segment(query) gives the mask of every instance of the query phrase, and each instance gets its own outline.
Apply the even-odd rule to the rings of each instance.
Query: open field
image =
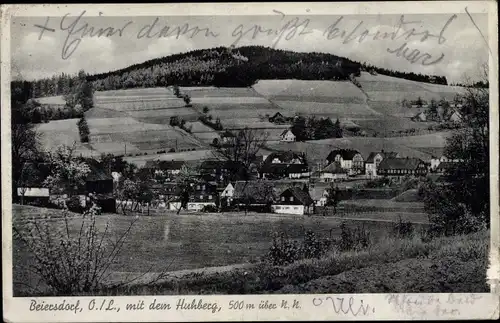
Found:
[[[361,117],[359,116],[371,117],[379,115],[380,113],[372,109],[367,104],[349,104],[329,103],[315,102],[293,101],[277,101],[279,100],[273,102],[283,109],[286,114],[292,116],[296,114],[307,115],[327,116],[332,118],[351,117]]]
[[[485,275],[488,259],[488,233],[484,232],[463,236],[436,238],[430,241],[421,240],[418,225],[414,235],[406,238],[397,238],[390,234],[392,226],[389,222],[346,220],[346,225],[352,228],[361,227],[370,232],[370,245],[365,249],[357,251],[347,251],[331,250],[319,259],[303,260],[280,267],[272,267],[258,262],[269,249],[273,232],[286,232],[288,238],[301,240],[306,230],[311,229],[321,237],[339,238],[341,219],[322,217],[281,216],[264,214],[203,214],[175,215],[170,213],[166,216],[140,217],[133,227],[111,270],[123,276],[136,277],[147,271],[156,272],[186,270],[204,267],[213,267],[208,270],[198,270],[196,274],[173,275],[148,286],[141,285],[140,280],[120,290],[104,290],[105,295],[122,294],[196,294],[217,293],[230,294],[330,292],[374,292],[484,292],[488,290]],[[14,294],[19,295],[30,292],[26,285],[36,284],[36,277],[27,270],[32,260],[18,239],[13,239],[13,261],[17,269],[14,273]],[[135,218],[118,215],[104,215],[97,218],[98,226],[102,231],[108,221],[110,236],[119,236]],[[50,214],[58,215],[60,211],[14,205],[13,210],[14,224],[22,230],[24,224],[22,219]],[[76,234],[81,217],[70,219],[70,234]],[[63,224],[57,219],[46,220],[54,228]],[[218,270],[212,266],[225,266]]]
[[[180,129],[172,127],[168,125],[164,125],[141,122],[131,117],[126,117],[122,118],[93,118],[88,120],[91,136],[91,144],[95,150],[105,153],[122,154],[126,152],[128,154],[136,154],[140,152],[155,152],[161,150],[168,150],[172,148],[179,150],[195,149],[203,146],[200,142]]]
[[[401,100],[415,100],[419,98],[428,101],[434,99],[438,101],[442,99],[453,100],[457,94],[462,94],[465,90],[460,87],[417,82],[384,75],[372,75],[366,72],[362,72],[360,77],[356,77],[367,97],[369,105],[374,109],[380,112],[396,116],[409,116],[411,111],[414,115],[419,112],[415,109],[410,109],[402,107]]]
[[[75,145],[75,154],[89,157],[94,156],[99,156],[98,152],[93,150],[89,145],[80,143],[80,139],[77,126],[78,119],[67,119],[65,120],[57,120],[46,123],[38,124],[36,128],[38,133],[40,134],[40,142],[42,150],[47,151],[53,151],[57,149],[57,147],[62,145],[71,146]]]
[[[365,102],[365,95],[355,85],[348,81],[315,81],[288,79],[286,80],[261,80],[252,87],[262,95],[273,100],[277,98],[294,98],[294,100],[299,100],[306,98],[313,102],[347,103],[345,100],[347,97],[349,103],[361,103]]]
[[[190,161],[208,159],[216,157],[212,150],[205,149],[201,149],[201,150],[167,153],[155,155],[151,155],[139,156],[127,157],[123,159],[140,167],[142,166],[149,160],[181,160]]]
[[[321,236],[339,236],[341,220],[332,218],[276,215],[268,214],[250,214],[243,217],[241,213],[205,214],[190,213],[178,216],[172,213],[166,213],[165,216],[149,217],[141,217],[132,229],[120,254],[110,270],[140,273],[150,268],[153,272],[162,270],[170,263],[169,271],[254,262],[266,253],[271,245],[273,232],[286,232],[291,239],[303,237],[305,230],[311,229]],[[98,218],[98,225],[103,231],[108,221],[111,237],[118,237],[135,218],[119,215],[103,215]],[[375,242],[384,238],[391,224],[383,222],[364,222],[364,228],[369,230]],[[14,258],[18,269],[30,261],[19,241],[14,241]],[[37,215],[33,207],[14,206],[13,215],[14,220]],[[70,232],[75,235],[79,228],[80,218],[70,219]],[[14,280],[23,281],[28,273],[19,269]],[[60,220],[51,220],[50,225],[58,226],[63,224]],[[38,214],[51,214],[52,210],[41,209]],[[348,225],[354,227],[358,225],[357,221],[347,221]],[[57,214],[61,211],[53,210]]]

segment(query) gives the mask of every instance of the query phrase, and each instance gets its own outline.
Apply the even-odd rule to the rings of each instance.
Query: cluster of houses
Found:
[[[401,179],[408,176],[420,177],[432,173],[443,174],[456,160],[450,160],[444,156],[431,158],[431,164],[416,158],[401,157],[397,152],[383,151],[371,152],[365,160],[358,150],[348,149],[338,149],[330,152],[326,159],[326,166],[314,170],[309,166],[304,154],[289,151],[283,152],[274,152],[264,157],[250,180],[235,170],[244,169],[238,162],[214,160],[206,160],[197,166],[199,182],[193,183],[187,210],[200,211],[209,206],[216,208],[227,207],[243,210],[247,209],[286,214],[308,214],[314,212],[316,207],[325,205],[328,195],[328,188],[331,182],[341,182],[353,177],[370,180],[379,177],[389,177],[395,179]],[[174,181],[157,185],[160,199],[164,201],[161,206],[176,212],[181,206],[179,191]],[[156,165],[157,171],[170,172],[162,167],[169,165],[176,168],[171,173],[180,171],[183,162],[174,163],[168,162],[151,162],[148,167]]]
[[[429,173],[441,174],[459,160],[451,160],[444,156],[431,158],[430,164],[417,158],[401,157],[398,152],[386,151],[371,152],[365,159],[359,151],[351,149],[335,149],[329,153],[323,166],[311,167],[308,163],[305,154],[290,151],[274,152],[257,160],[256,167],[251,170],[251,174],[246,174],[243,165],[239,162],[223,160],[206,160],[196,163],[195,180],[191,185],[187,210],[200,211],[209,206],[219,209],[224,207],[243,210],[258,210],[286,214],[308,214],[314,212],[316,206],[325,206],[328,194],[327,188],[333,182],[341,182],[353,177],[370,180],[379,177],[402,178],[408,176],[424,176]],[[186,161],[158,161],[147,161],[143,168],[149,173],[154,181],[151,187],[158,206],[175,211],[181,207],[180,197],[182,193],[176,181],[183,168],[188,166]],[[116,174],[109,174],[104,170],[91,165],[91,170],[86,179],[86,186],[78,193],[84,206],[90,194],[99,200],[104,212],[114,212],[117,206],[113,196],[114,184],[117,180]],[[27,202],[31,199],[42,199],[48,201],[54,198],[46,188],[27,187],[18,189],[18,195]]]

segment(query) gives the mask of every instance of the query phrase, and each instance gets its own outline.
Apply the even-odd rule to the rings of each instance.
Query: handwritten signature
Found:
[[[355,316],[361,315],[366,316],[371,313],[375,313],[375,309],[368,304],[364,303],[363,299],[357,300],[353,297],[349,297],[346,299],[343,297],[336,297],[334,298],[329,296],[324,298],[313,298],[312,302],[314,306],[320,306],[326,301],[330,301],[325,303],[332,305],[331,306],[336,314],[349,314]]]

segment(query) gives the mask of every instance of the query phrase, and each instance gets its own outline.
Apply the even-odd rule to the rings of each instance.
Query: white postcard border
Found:
[[[1,127],[2,212],[3,296],[4,320],[12,322],[56,322],[77,321],[81,322],[130,321],[235,321],[266,320],[342,320],[465,319],[493,319],[499,316],[499,299],[498,294],[500,234],[498,182],[498,142],[498,32],[497,9],[494,1],[437,1],[433,2],[305,3],[231,3],[162,4],[92,5],[88,4],[72,5],[19,5],[1,6]],[[214,15],[273,15],[272,9],[278,9],[290,15],[306,14],[310,15],[339,14],[398,14],[463,13],[466,6],[469,12],[489,13],[489,45],[491,52],[489,62],[490,92],[490,151],[491,243],[490,266],[487,273],[492,292],[481,294],[413,294],[291,295],[152,296],[12,298],[12,234],[10,166],[11,162],[10,129],[10,17],[15,16],[61,16],[69,12],[76,13],[85,10],[88,16],[104,15],[109,16]],[[174,310],[176,302],[183,298],[187,301],[202,299],[206,302],[215,302],[224,307],[221,312],[200,311],[144,311],[140,312],[88,310],[93,299],[96,304],[112,301],[116,307],[143,299],[147,307],[154,299],[170,304]],[[231,311],[227,309],[230,301],[242,301],[246,304],[258,304],[263,300],[280,305],[283,299],[290,305],[298,300],[300,308],[268,310]],[[82,308],[87,307],[81,314],[68,312],[30,311],[33,301],[80,303]],[[369,306],[364,316],[339,306],[340,299],[346,304]]]

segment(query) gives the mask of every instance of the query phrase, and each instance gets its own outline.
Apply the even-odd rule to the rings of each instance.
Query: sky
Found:
[[[401,71],[447,76],[448,82],[463,82],[466,76],[472,79],[478,79],[480,66],[488,61],[487,29],[488,23],[486,14],[468,14],[384,15],[353,15],[291,16],[278,12],[271,16],[216,16],[108,17],[91,17],[82,12],[81,16],[53,17],[13,17],[11,28],[12,78],[32,80],[63,73],[73,74],[82,69],[91,74],[111,71],[156,58],[198,49],[235,45],[235,47],[254,44],[303,52],[325,52],[381,67]],[[113,35],[98,35],[98,29],[114,28]],[[179,32],[179,27],[186,28],[187,32]],[[196,27],[199,31],[196,35],[192,32]]]

